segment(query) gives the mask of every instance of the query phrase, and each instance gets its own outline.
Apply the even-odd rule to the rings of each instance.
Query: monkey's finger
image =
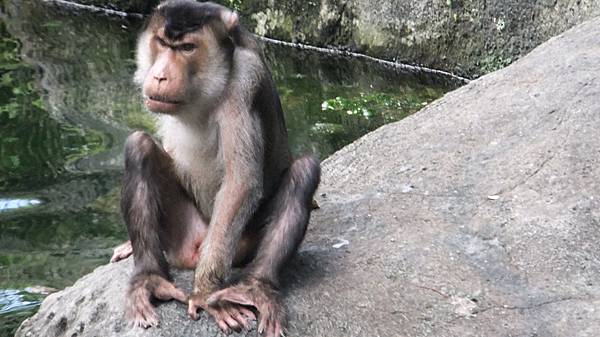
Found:
[[[260,322],[258,328],[258,333],[262,335],[268,327],[268,319],[267,315],[262,315],[261,313],[260,318]]]
[[[195,304],[193,299],[190,299],[188,303],[188,314],[193,320],[197,320],[199,317],[197,310],[199,306]]]
[[[275,322],[274,327],[274,337],[278,337],[285,336],[281,328],[281,324],[279,322]]]
[[[243,329],[248,330],[249,330],[251,326],[246,317],[240,311],[233,307],[230,313],[230,314],[238,323]]]
[[[270,327],[270,332],[269,337],[280,337],[279,333],[281,332],[279,331],[278,330],[277,323],[273,321],[272,320]]]
[[[238,322],[231,316],[226,308],[219,306],[217,307],[207,307],[206,309],[209,314],[213,317],[221,329],[224,333],[229,334],[232,332],[231,329],[235,330],[236,332],[240,332],[242,328]]]
[[[253,320],[256,320],[256,315],[252,311],[245,307],[241,306],[238,309],[240,312],[241,313],[247,317]]]
[[[225,311],[221,308],[217,309],[211,308],[207,308],[207,311],[215,320],[220,329],[227,335],[231,334],[231,330]]]
[[[230,328],[237,332],[241,332],[241,325],[237,322],[235,318],[232,317],[227,309],[223,308],[221,308],[220,313],[221,318],[225,321]]]
[[[217,324],[222,331],[226,334],[229,335],[231,332],[229,328],[229,327],[226,322],[222,320],[218,320],[217,323]]]
[[[264,331],[264,324],[262,320],[262,318],[258,325],[257,331],[258,335],[262,335]]]
[[[277,326],[277,322],[273,320],[270,320],[266,336],[269,337],[280,337],[279,332]]]
[[[249,306],[255,306],[252,300],[248,296],[243,293],[237,291],[232,288],[228,288],[221,290],[214,293],[207,299],[207,304],[213,306],[223,301]]]

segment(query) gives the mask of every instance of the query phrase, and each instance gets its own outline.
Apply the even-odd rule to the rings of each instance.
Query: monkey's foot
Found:
[[[256,318],[255,314],[248,308],[234,303],[225,303],[212,306],[207,306],[200,295],[194,295],[190,297],[188,307],[188,313],[193,320],[198,320],[198,309],[200,308],[204,310],[214,318],[217,324],[222,331],[227,334],[230,334],[232,330],[239,332],[243,329],[249,330],[251,327],[249,320],[255,320]]]
[[[258,311],[260,318],[258,329],[259,334],[263,334],[267,337],[276,337],[285,336],[285,330],[287,325],[285,308],[281,302],[279,293],[270,285],[266,282],[256,279],[247,279],[231,287],[216,292],[209,296],[207,302],[210,307],[222,305],[233,304],[248,307],[254,307]]]
[[[184,303],[188,299],[184,292],[176,287],[170,282],[162,277],[157,275],[139,275],[132,283],[128,296],[126,307],[126,316],[134,327],[138,327],[147,328],[157,326],[159,322],[157,313],[150,301],[151,297],[164,301],[174,299]]]
[[[113,249],[113,254],[110,260],[110,264],[124,259],[130,256],[133,252],[133,251],[130,239],[124,243],[118,246]]]

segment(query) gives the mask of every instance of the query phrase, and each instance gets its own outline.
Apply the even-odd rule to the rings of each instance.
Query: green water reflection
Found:
[[[0,336],[11,336],[19,323],[34,312],[40,297],[24,290],[31,286],[65,287],[108,260],[112,248],[126,237],[117,206],[123,140],[132,129],[153,130],[153,118],[142,109],[138,93],[130,79],[135,68],[133,51],[140,22],[64,10],[37,1],[3,1],[0,8]],[[453,84],[423,75],[402,73],[369,63],[266,45],[266,55],[279,88],[294,153],[314,152],[323,158],[369,131],[412,113],[453,88]]]

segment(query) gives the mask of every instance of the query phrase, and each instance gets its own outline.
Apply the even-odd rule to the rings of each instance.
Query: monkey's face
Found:
[[[134,80],[141,86],[145,104],[150,111],[167,114],[196,113],[208,108],[217,101],[225,89],[229,75],[233,46],[222,19],[223,15],[230,19],[231,12],[214,14],[201,7],[191,7],[197,10],[197,21],[182,22],[179,12],[175,12],[167,3],[158,7],[147,28],[142,34],[138,42],[137,59],[138,68]]]

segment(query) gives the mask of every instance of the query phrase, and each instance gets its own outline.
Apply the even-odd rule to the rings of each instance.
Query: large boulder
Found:
[[[314,212],[307,237],[297,257],[285,271],[285,295],[290,314],[290,336],[597,336],[600,329],[600,124],[600,17],[581,25],[545,43],[509,67],[483,77],[451,93],[409,118],[380,128],[339,151],[323,163],[323,180],[318,197],[321,209]],[[161,327],[145,330],[128,328],[123,316],[123,303],[132,261],[128,260],[99,268],[65,290],[47,297],[36,315],[24,322],[15,336],[195,336],[220,335],[213,321],[204,316],[198,322],[188,319],[184,305],[172,302],[159,305]],[[176,272],[176,283],[190,290],[191,272]]]

